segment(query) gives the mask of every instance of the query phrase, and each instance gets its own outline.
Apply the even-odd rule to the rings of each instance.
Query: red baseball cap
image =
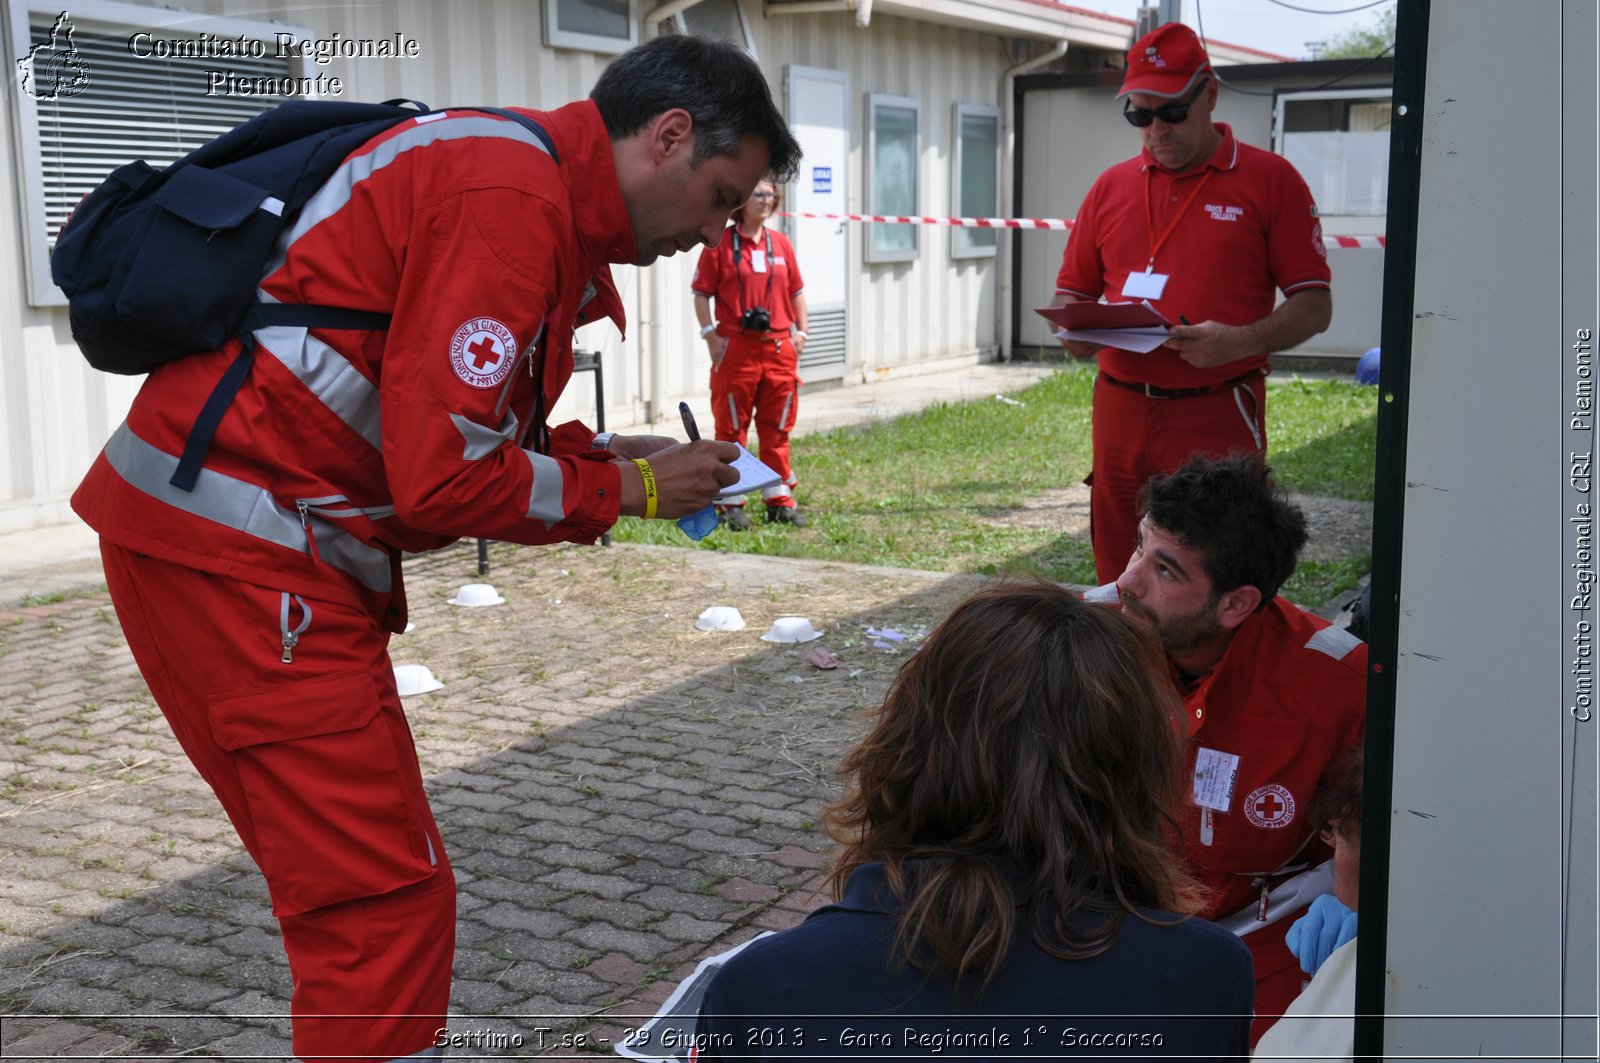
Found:
[[[1211,67],[1207,54],[1193,30],[1181,23],[1171,22],[1158,27],[1134,43],[1127,55],[1126,73],[1118,98],[1137,92],[1165,98],[1176,98],[1186,95],[1204,74],[1210,73]]]

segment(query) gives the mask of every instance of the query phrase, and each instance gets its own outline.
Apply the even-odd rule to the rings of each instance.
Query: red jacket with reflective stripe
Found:
[[[618,519],[620,478],[607,453],[589,451],[593,433],[577,421],[558,427],[541,447],[535,420],[558,399],[572,372],[572,329],[606,315],[623,326],[622,310],[606,263],[632,261],[635,245],[602,121],[592,103],[585,101],[533,116],[550,134],[561,160],[559,166],[528,130],[506,118],[466,111],[405,121],[355,151],[295,219],[261,285],[265,298],[393,313],[388,331],[262,329],[252,372],[218,427],[194,493],[166,484],[199,410],[239,345],[166,363],[147,378],[127,418],[72,498],[76,511],[109,542],[190,566],[286,589],[314,589],[367,601],[393,590],[398,552],[432,550],[466,534],[529,544],[594,540]]]
[[[1228,812],[1213,814],[1210,844],[1203,838],[1202,810],[1192,803],[1184,810],[1184,847],[1201,880],[1214,892],[1204,917],[1220,919],[1258,902],[1263,881],[1276,889],[1289,875],[1272,873],[1284,867],[1314,866],[1331,857],[1331,849],[1318,837],[1309,806],[1325,770],[1361,742],[1364,730],[1367,645],[1348,633],[1278,597],[1240,626],[1217,667],[1184,692],[1191,738],[1187,761],[1192,774],[1201,747],[1240,757]],[[1299,911],[1244,936],[1260,983],[1276,975],[1291,981],[1261,988],[1256,1006],[1263,1015],[1285,1005],[1298,984],[1284,971],[1297,966],[1283,939]]]
[[[1220,918],[1259,898],[1257,878],[1290,863],[1319,863],[1332,853],[1319,839],[1308,808],[1324,770],[1360,743],[1364,729],[1367,647],[1358,638],[1278,597],[1239,627],[1217,667],[1184,692],[1191,737],[1189,761],[1192,768],[1200,746],[1240,757],[1229,812],[1214,814],[1211,845],[1201,841],[1201,810],[1192,804],[1185,811],[1186,851],[1215,895],[1206,915]]]

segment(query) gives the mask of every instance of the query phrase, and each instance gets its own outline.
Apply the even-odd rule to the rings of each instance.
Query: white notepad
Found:
[[[737,495],[741,495],[779,483],[782,479],[781,475],[763,463],[741,444],[739,458],[732,465],[739,474],[739,480],[720,494],[718,500]]]

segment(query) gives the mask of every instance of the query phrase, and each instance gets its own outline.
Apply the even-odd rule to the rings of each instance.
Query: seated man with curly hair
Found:
[[[1367,655],[1364,643],[1277,595],[1308,539],[1304,517],[1255,454],[1242,453],[1223,458],[1193,458],[1170,474],[1151,478],[1141,494],[1137,548],[1117,582],[1089,593],[1087,599],[1114,602],[1156,624],[1185,706],[1188,776],[1193,782],[1184,811],[1183,850],[1212,894],[1202,914],[1236,932],[1251,950],[1256,974],[1257,1039],[1303,988],[1303,972],[1285,943],[1285,932],[1316,896],[1331,888],[1330,850],[1306,808],[1327,767],[1360,742],[1364,724]]]

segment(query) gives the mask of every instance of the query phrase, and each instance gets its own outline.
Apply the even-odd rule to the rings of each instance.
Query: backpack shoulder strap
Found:
[[[460,109],[477,111],[496,115],[518,123],[534,135],[554,161],[559,165],[561,160],[553,141],[546,129],[533,119],[509,109],[485,106],[460,108]]]

